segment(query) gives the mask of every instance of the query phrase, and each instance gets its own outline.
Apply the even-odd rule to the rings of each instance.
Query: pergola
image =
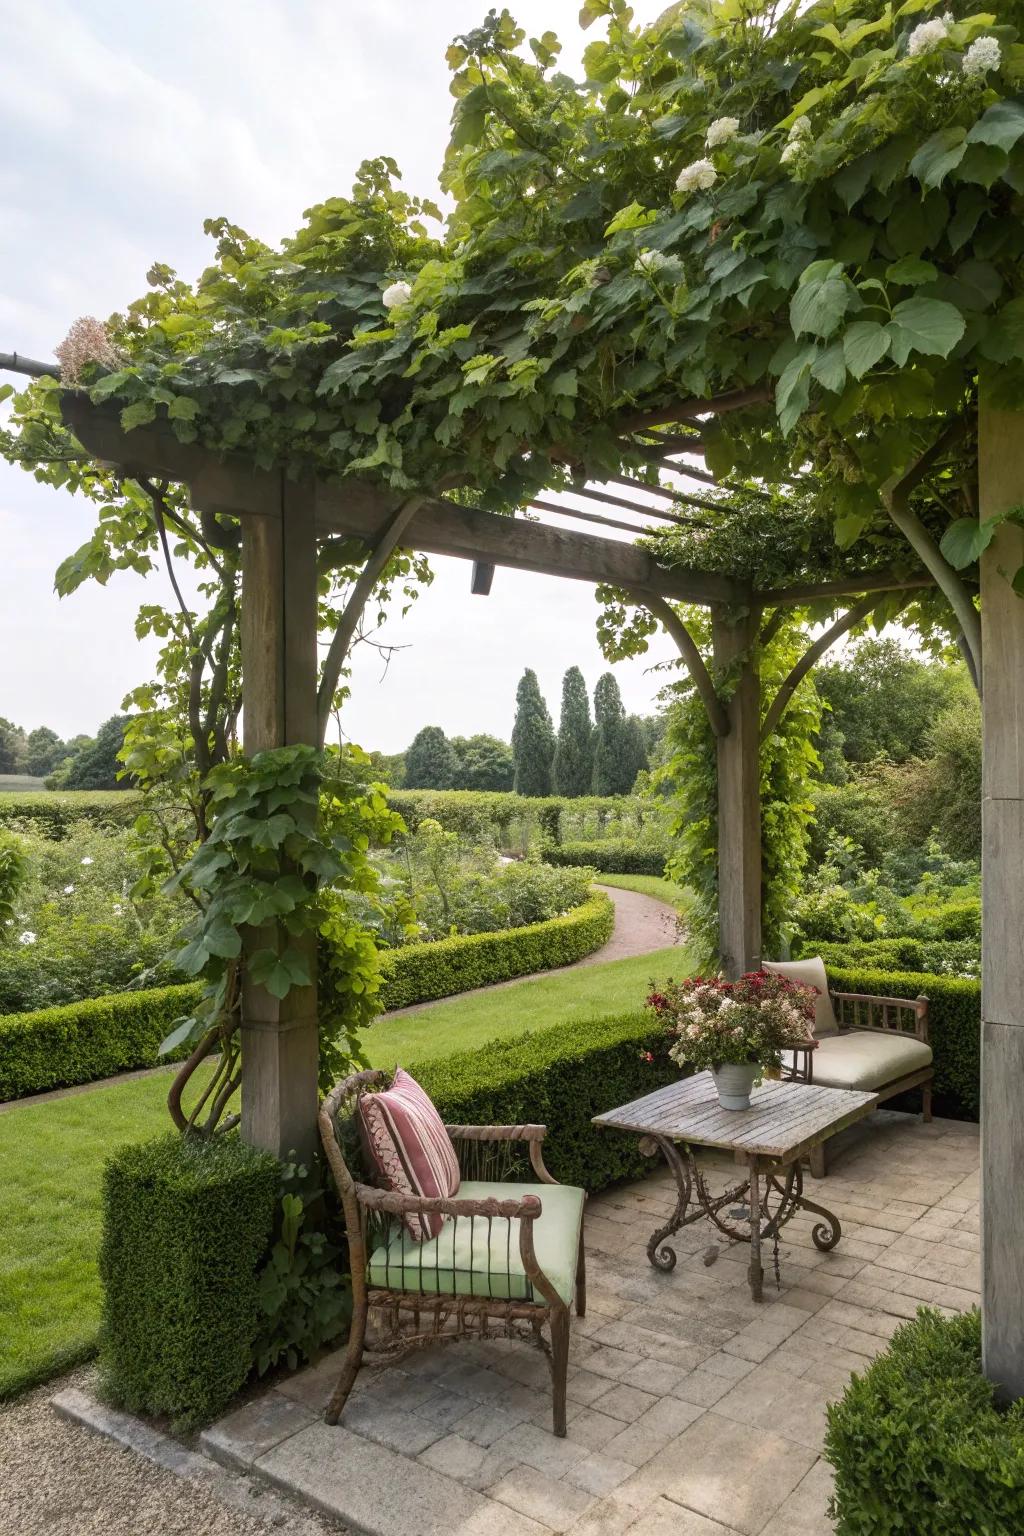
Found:
[[[196,511],[239,519],[242,532],[244,731],[245,752],[321,741],[330,698],[318,693],[317,542],[339,534],[363,541],[367,561],[331,647],[336,661],[343,660],[367,596],[396,548],[463,558],[473,564],[472,591],[486,594],[496,565],[613,587],[650,611],[672,636],[706,706],[716,739],[719,817],[719,905],[721,962],[731,976],[760,962],[761,873],[759,747],[763,726],[755,647],[763,608],[847,595],[858,599],[807,653],[767,710],[777,720],[800,680],[831,642],[870,610],[879,593],[928,585],[928,574],[875,571],[836,581],[763,592],[725,575],[658,563],[646,549],[624,542],[468,507],[439,495],[399,496],[365,478],[299,479],[179,441],[165,421],[124,431],[116,407],[92,404],[84,392],[63,391],[64,422],[89,455],[124,474],[185,484]],[[1024,562],[1024,532],[1004,521],[981,561],[984,688],[982,1141],[983,1145],[983,1277],[986,1370],[1010,1395],[1024,1395],[1024,1208],[1018,1194],[1024,1172],[1024,1120],[1018,1102],[1024,1078],[1024,605],[1004,575]],[[242,1006],[242,1134],[278,1156],[312,1148],[317,1109],[317,1006],[314,986],[293,989],[282,1001],[247,981]],[[717,412],[764,404],[765,392],[747,390],[622,422],[627,452],[684,474],[678,454],[700,452],[699,420]],[[979,422],[981,519],[998,517],[1019,504],[1024,483],[1024,417],[982,405]],[[673,603],[703,604],[710,612],[715,669],[738,666],[739,683],[723,698]],[[619,493],[627,487],[686,504],[700,499],[622,478],[580,491],[585,500],[656,518],[658,510]],[[641,534],[645,527],[539,500],[535,507]],[[0,363],[24,373],[55,370],[8,355]]]

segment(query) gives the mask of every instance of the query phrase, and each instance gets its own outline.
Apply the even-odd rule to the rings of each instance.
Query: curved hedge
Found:
[[[994,1402],[993,1385],[982,1375],[980,1314],[945,1317],[930,1309],[921,1309],[916,1319],[897,1329],[887,1350],[876,1358],[862,1375],[854,1375],[841,1400],[829,1406],[825,1454],[836,1470],[834,1508],[837,1536],[965,1536],[968,1532],[996,1536],[1011,1536],[1024,1530],[1024,1401],[1002,1412]]]
[[[600,1019],[572,1022],[417,1065],[416,1076],[431,1095],[447,1124],[504,1124],[543,1123],[549,1128],[543,1151],[546,1164],[558,1181],[582,1186],[592,1194],[624,1178],[633,1178],[650,1171],[650,1159],[641,1155],[637,1138],[591,1125],[592,1116],[678,1080],[681,1070],[663,1055],[664,1033],[648,1011],[641,1010]],[[524,1149],[514,1177],[532,1178]],[[654,1053],[653,1063],[643,1059],[646,1051]]]
[[[0,793],[0,824],[12,821],[32,821],[44,835],[56,841],[63,839],[71,825],[76,821],[87,820],[98,826],[123,829],[132,826],[142,810],[142,797],[140,792],[126,789],[107,791],[63,791],[28,793]]]
[[[650,875],[664,878],[667,858],[666,851],[658,847],[627,840],[610,838],[598,841],[580,841],[546,845],[542,850],[543,861],[556,866],[589,866],[606,873]]]
[[[201,990],[196,983],[120,994],[24,1013],[0,1016],[0,1102],[86,1082],[182,1058],[184,1051],[159,1058],[157,1049],[177,1018],[194,1008]]]
[[[980,1111],[981,986],[979,981],[912,971],[900,972],[829,964],[827,970],[829,985],[836,990],[886,996],[914,998],[924,993],[929,999],[929,1034],[935,1065],[934,1110],[940,1116],[977,1121]]]
[[[587,901],[564,915],[539,923],[495,932],[452,937],[444,940],[405,946],[381,954],[382,985],[380,994],[384,1009],[388,1011],[464,992],[479,987],[570,964],[594,952],[610,939],[614,924],[614,904],[605,893],[594,893]]]

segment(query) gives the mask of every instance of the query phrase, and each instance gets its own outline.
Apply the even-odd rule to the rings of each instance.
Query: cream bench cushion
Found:
[[[817,1085],[860,1091],[874,1091],[931,1065],[934,1056],[930,1046],[909,1033],[856,1030],[822,1039],[813,1053],[812,1082]]]

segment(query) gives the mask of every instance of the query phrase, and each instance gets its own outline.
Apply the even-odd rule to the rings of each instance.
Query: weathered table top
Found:
[[[735,1150],[751,1156],[769,1157],[784,1163],[792,1162],[822,1141],[868,1115],[878,1103],[878,1095],[805,1083],[766,1080],[752,1091],[750,1109],[735,1111],[721,1108],[711,1072],[704,1071],[674,1083],[623,1106],[593,1117],[593,1124],[631,1132],[671,1138],[695,1144]]]

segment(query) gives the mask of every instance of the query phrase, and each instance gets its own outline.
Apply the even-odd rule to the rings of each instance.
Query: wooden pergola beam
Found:
[[[425,498],[403,539],[403,546],[427,553],[647,592],[673,600],[698,603],[743,603],[746,586],[720,574],[685,568],[665,569],[646,551],[629,544],[466,507],[437,498]],[[169,427],[159,422],[127,432],[120,427],[119,414],[71,392],[61,399],[65,421],[85,448],[98,459],[117,465],[124,473],[188,483],[194,507],[205,512],[241,517],[281,517],[280,471],[259,470],[240,456],[220,458],[198,444],[180,444]],[[288,501],[291,507],[310,497],[318,537],[341,533],[375,546],[401,498],[366,481],[350,477],[340,487],[313,480],[297,483]]]

